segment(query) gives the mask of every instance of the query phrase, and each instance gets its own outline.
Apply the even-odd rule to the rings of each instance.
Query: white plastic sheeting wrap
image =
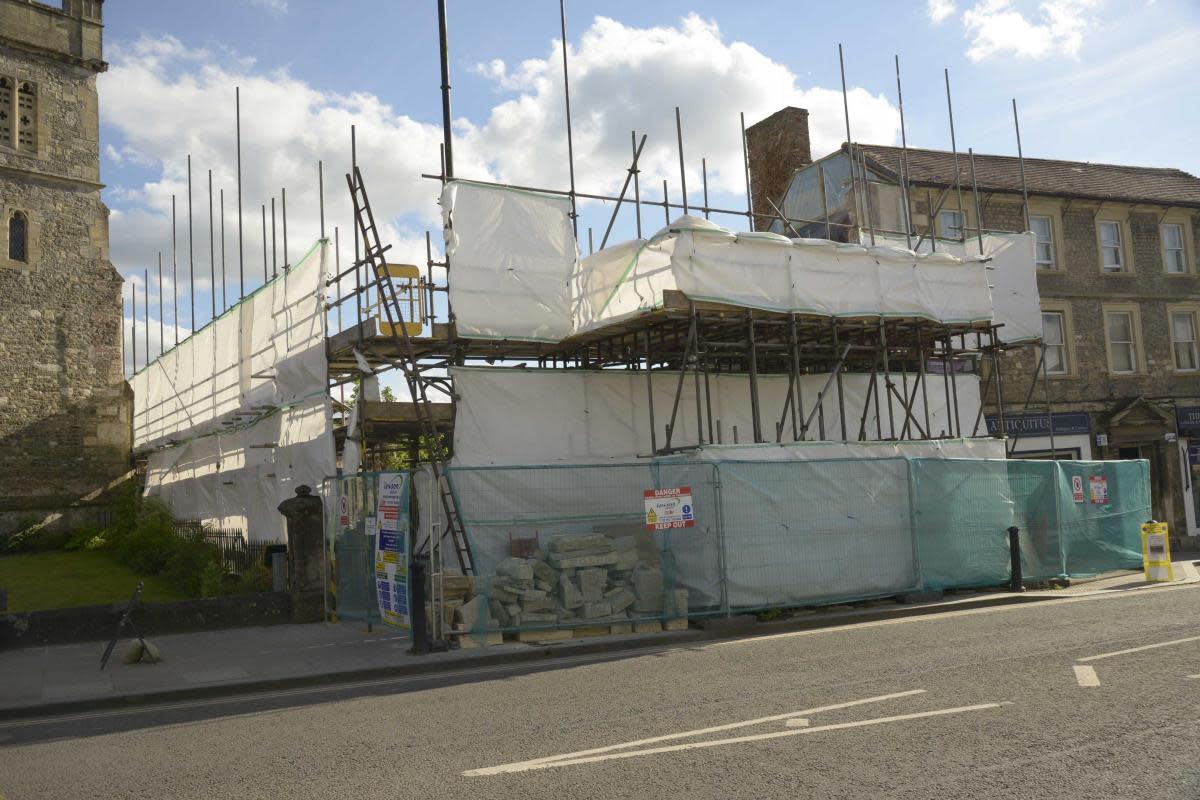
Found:
[[[568,198],[452,180],[443,190],[442,201],[447,256],[453,265],[454,278],[450,283],[450,297],[459,335],[482,338],[510,338],[558,341],[573,333],[568,286],[577,264],[576,245],[570,218],[571,203]]]
[[[278,539],[284,532],[276,504],[293,495],[295,486],[304,483],[316,487],[336,470],[327,385],[324,305],[327,243],[317,243],[301,261],[132,378],[135,399],[134,442],[137,450],[154,450],[149,458],[146,494],[162,498],[178,517],[244,529],[254,539]]]
[[[615,245],[580,261],[571,226],[567,198],[452,180],[442,194],[447,253],[454,270],[450,297],[460,334],[473,337],[555,341],[661,306],[665,290],[680,290],[690,297],[772,311],[842,317],[879,316],[928,319],[944,323],[988,322],[993,318],[992,302],[984,262],[968,251],[955,255],[945,252],[917,254],[894,243],[872,247],[813,239],[791,239],[771,233],[736,233],[699,217],[683,216],[650,238]]]
[[[455,465],[584,463],[626,460],[650,449],[649,405],[645,373],[622,370],[529,370],[482,367],[457,367],[450,370],[459,399],[454,434]],[[743,375],[713,375],[709,380],[714,427],[720,426],[722,444],[736,443],[753,443],[749,379]],[[773,442],[775,426],[784,407],[788,380],[787,375],[758,376],[763,433]],[[842,380],[849,440],[856,440],[871,376],[845,373]],[[655,420],[660,445],[665,441],[664,425],[669,421],[678,373],[654,372],[652,378]],[[690,377],[685,380],[672,444],[684,445],[697,443],[694,384]],[[978,378],[964,374],[955,378],[961,419],[974,420],[980,405]],[[928,392],[931,435],[936,436],[948,429],[943,388],[932,384]],[[841,439],[838,402],[833,384],[822,401],[825,440]],[[828,375],[801,376],[804,413],[809,414]],[[903,454],[909,443],[880,445],[875,451],[858,443],[847,445],[856,458]],[[1003,447],[983,453],[953,450],[954,444],[934,442],[932,455],[940,448],[952,448],[944,454],[953,457],[1003,457]],[[906,415],[895,398],[891,405],[898,435]],[[923,396],[918,391],[913,414],[924,427]],[[824,441],[810,458],[837,458]],[[819,439],[819,415],[814,415],[805,439]],[[876,438],[873,398],[867,426],[867,438]],[[886,404],[880,419],[884,438],[890,435]],[[902,392],[903,376],[893,373],[892,380]],[[785,425],[784,439],[790,439],[790,415]],[[887,396],[880,384],[880,401]]]
[[[989,259],[986,275],[991,288],[994,322],[1002,326],[998,331],[999,338],[1007,344],[1039,340],[1042,336],[1040,298],[1037,281],[1035,261],[1036,236],[1032,232],[1020,233],[984,233],[983,238],[983,255]],[[980,251],[979,238],[973,237],[964,242],[937,240],[937,251],[963,258],[977,257]],[[896,247],[906,247],[906,237],[876,232],[875,243]],[[932,246],[927,238],[919,247],[921,253],[931,253]],[[869,233],[863,232],[864,240],[869,241]]]

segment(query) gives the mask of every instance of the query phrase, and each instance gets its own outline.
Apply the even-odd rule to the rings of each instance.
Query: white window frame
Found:
[[[1188,258],[1186,242],[1187,231],[1185,225],[1180,222],[1168,221],[1160,224],[1159,229],[1160,246],[1162,250],[1162,254],[1164,269],[1167,273],[1176,275],[1188,273]],[[1168,229],[1173,229],[1178,232],[1179,240],[1178,248],[1168,248],[1165,235]],[[1168,253],[1178,253],[1179,259],[1179,269],[1172,269]]]
[[[1144,374],[1146,364],[1141,333],[1140,311],[1137,305],[1129,304],[1103,305],[1102,312],[1103,330],[1105,341],[1109,374],[1115,376],[1132,376]],[[1129,342],[1113,342],[1110,333],[1109,318],[1117,314],[1127,315],[1129,322],[1129,331],[1131,339]],[[1119,370],[1115,368],[1113,359],[1114,345],[1123,345],[1129,347],[1131,370]]]
[[[1047,242],[1043,242],[1039,237],[1035,242],[1035,265],[1037,269],[1050,270],[1057,269],[1057,261],[1054,217],[1049,214],[1030,213],[1031,230],[1033,228],[1032,221],[1036,219],[1042,219],[1046,221],[1049,238]],[[1049,261],[1044,263],[1039,257],[1038,247],[1043,244],[1048,244],[1050,252]]]
[[[1062,369],[1051,369],[1049,360],[1045,359],[1044,368],[1047,376],[1062,376],[1071,374],[1070,343],[1068,313],[1065,309],[1051,307],[1042,309],[1043,348],[1047,351],[1056,348],[1061,349],[1061,359]],[[1046,317],[1057,317],[1060,337],[1063,340],[1059,343],[1050,343],[1046,334]]]
[[[1167,319],[1171,346],[1172,366],[1175,372],[1186,373],[1200,372],[1200,342],[1198,338],[1200,334],[1200,314],[1197,306],[1180,306],[1168,305],[1167,310]],[[1177,340],[1175,336],[1175,315],[1184,315],[1188,317],[1191,325],[1191,340]],[[1192,367],[1180,367],[1176,347],[1181,344],[1190,344]]]
[[[956,241],[961,241],[965,238],[969,223],[965,211],[958,209],[949,209],[943,208],[938,213],[938,228],[940,238]],[[960,223],[956,226],[958,234],[951,235],[949,228],[945,223],[946,215],[957,215]]]
[[[1117,219],[1097,219],[1096,224],[1096,233],[1099,252],[1100,271],[1111,274],[1126,273],[1131,271],[1126,247],[1127,237],[1125,233],[1125,224],[1123,220]],[[1113,250],[1113,245],[1106,244],[1104,240],[1104,227],[1112,225],[1117,234],[1117,243],[1115,248],[1119,263],[1116,268],[1109,267],[1105,262],[1105,250]]]

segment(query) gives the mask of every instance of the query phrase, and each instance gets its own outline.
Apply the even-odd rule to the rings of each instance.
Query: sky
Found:
[[[957,147],[984,153],[1016,154],[1011,101],[1017,99],[1025,156],[1168,167],[1200,175],[1200,105],[1195,102],[1195,77],[1200,71],[1200,4],[1194,0],[844,0],[837,2],[670,0],[565,0],[576,188],[605,194],[619,191],[631,156],[631,130],[648,137],[640,165],[644,196],[661,199],[664,178],[673,201],[680,200],[674,108],[681,110],[689,201],[701,203],[701,159],[707,168],[711,205],[739,209],[746,205],[738,114],[750,125],[788,104],[809,108],[814,158],[826,154],[845,140],[837,46],[844,44],[851,134],[856,141],[898,145],[901,134],[894,56],[899,56],[903,80],[905,133],[910,146],[950,149],[945,73],[949,69]],[[127,300],[137,289],[138,366],[159,348],[158,254],[162,252],[165,346],[201,327],[237,297],[240,271],[248,293],[263,283],[263,205],[267,206],[267,252],[270,259],[270,203],[276,200],[276,269],[284,264],[281,210],[286,189],[289,261],[296,261],[320,235],[318,161],[323,161],[327,236],[339,227],[343,267],[351,257],[351,212],[344,178],[350,163],[350,126],[356,125],[358,160],[392,260],[425,264],[425,231],[440,254],[439,184],[420,175],[438,172],[442,136],[436,0],[208,0],[202,3],[111,0],[104,5],[107,72],[99,77],[103,197],[110,209],[111,260],[127,280],[126,330],[133,330]],[[448,0],[455,175],[563,190],[569,186],[560,24],[555,0]],[[587,253],[589,227],[598,246],[612,206],[595,202],[580,204],[580,249]],[[235,134],[235,86],[241,91],[243,243],[239,258]],[[626,209],[614,226],[613,241],[633,237],[633,215]],[[208,171],[214,190],[213,247],[209,245]],[[149,270],[149,331],[142,323],[145,270]],[[187,159],[192,161],[192,225],[189,249]],[[171,196],[176,206],[176,256],[172,259]],[[180,286],[178,321],[173,311],[173,271]],[[663,217],[646,212],[644,225],[652,232]],[[716,218],[721,224],[744,228],[744,218]],[[221,222],[224,226],[225,279],[221,278]],[[195,274],[194,320],[188,273]]]

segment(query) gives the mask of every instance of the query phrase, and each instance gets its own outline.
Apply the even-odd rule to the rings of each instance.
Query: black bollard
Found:
[[[410,612],[411,626],[411,644],[410,652],[414,654],[425,654],[430,652],[430,648],[425,611],[425,587],[426,559],[422,557],[413,557],[410,563],[409,579],[411,602]],[[438,613],[436,608],[433,613]]]
[[[1011,571],[1010,592],[1023,592],[1022,572],[1019,535],[1019,527],[1013,526],[1007,529],[1009,540]]]

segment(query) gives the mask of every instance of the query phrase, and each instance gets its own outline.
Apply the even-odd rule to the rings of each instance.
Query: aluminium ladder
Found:
[[[420,432],[428,452],[446,520],[446,529],[440,536],[449,536],[455,548],[460,566],[465,576],[473,573],[473,557],[458,511],[456,500],[451,489],[445,463],[446,449],[439,436],[427,390],[439,380],[427,373],[433,365],[422,365],[417,357],[403,314],[400,300],[392,283],[384,254],[388,248],[382,246],[360,169],[355,165],[353,173],[346,175],[359,234],[365,249],[359,264],[369,266],[370,278],[363,290],[375,287],[379,304],[385,312],[390,333],[400,355],[397,365],[403,372],[415,409]]]

